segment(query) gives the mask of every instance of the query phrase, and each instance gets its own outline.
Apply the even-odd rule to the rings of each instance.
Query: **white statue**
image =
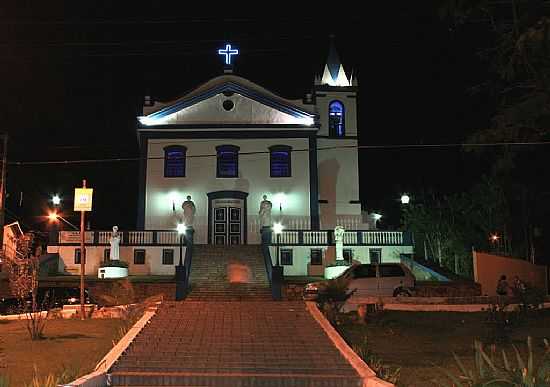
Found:
[[[343,237],[345,232],[344,228],[340,226],[336,226],[334,230],[334,235],[336,247],[336,260],[342,260],[344,259],[343,254]]]
[[[263,200],[260,204],[259,216],[260,220],[260,226],[263,227],[271,227],[272,223],[271,216],[272,203],[268,200],[267,199],[267,195],[263,195]]]
[[[119,252],[119,248],[121,237],[119,232],[118,231],[118,226],[113,226],[113,231],[110,240],[110,257],[109,255],[110,260],[119,260],[120,258]]]
[[[191,199],[191,195],[187,195],[187,200],[183,202],[182,206],[183,212],[184,224],[188,227],[192,227],[194,223],[194,217],[196,212],[196,208],[194,203]]]

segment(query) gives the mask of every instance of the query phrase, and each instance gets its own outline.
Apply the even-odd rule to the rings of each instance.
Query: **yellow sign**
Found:
[[[92,199],[93,189],[89,188],[75,188],[74,205],[74,211],[92,211]]]

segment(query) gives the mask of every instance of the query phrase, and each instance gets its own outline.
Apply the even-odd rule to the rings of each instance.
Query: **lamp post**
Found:
[[[185,267],[183,263],[183,239],[187,229],[186,225],[182,223],[178,223],[177,227],[177,231],[179,236],[179,263],[176,267],[176,301],[184,300],[187,287],[187,278],[185,274]]]
[[[185,233],[187,229],[186,225],[180,222],[177,226],[177,231],[179,235],[179,249],[180,247],[179,256],[179,262],[178,266],[183,266],[183,256],[182,252],[183,248],[183,240]]]
[[[279,241],[280,243],[279,237],[282,232],[284,227],[282,223],[278,222],[273,225],[273,232],[275,233],[276,237],[276,244],[277,249],[276,254],[276,266],[280,266],[280,259],[279,261],[280,250]]]

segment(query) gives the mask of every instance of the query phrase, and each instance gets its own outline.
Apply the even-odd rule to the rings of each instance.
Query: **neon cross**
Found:
[[[218,52],[219,55],[225,55],[225,64],[230,65],[231,63],[231,55],[237,55],[239,54],[239,50],[237,49],[231,49],[231,45],[230,44],[226,44],[226,46],[225,50],[223,49],[219,49]]]

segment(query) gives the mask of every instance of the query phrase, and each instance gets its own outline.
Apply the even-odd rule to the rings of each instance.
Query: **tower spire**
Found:
[[[337,51],[335,43],[335,37],[332,33],[329,37],[330,40],[329,45],[329,51],[322,78],[321,84],[326,84],[330,86],[338,86],[342,87],[351,86],[351,82],[347,77],[344,70]]]

